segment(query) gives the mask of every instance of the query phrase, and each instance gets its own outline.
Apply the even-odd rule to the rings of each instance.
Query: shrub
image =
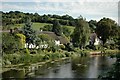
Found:
[[[66,57],[70,57],[71,54],[67,52],[65,52]]]
[[[50,58],[49,54],[45,54],[47,55],[44,55],[43,60],[49,60]]]
[[[54,26],[51,25],[46,25],[43,27],[43,31],[52,31],[52,27]],[[41,29],[40,28],[40,30],[41,30]]]
[[[31,49],[30,54],[37,54],[37,50],[32,50]]]
[[[60,45],[60,48],[64,50],[65,48],[65,46],[64,45]]]
[[[25,35],[21,34],[16,34],[15,37],[18,38],[19,44],[20,49],[21,48],[25,48],[24,47],[26,41],[26,39]]]
[[[29,49],[26,48],[21,51],[26,54],[30,54],[30,53]]]

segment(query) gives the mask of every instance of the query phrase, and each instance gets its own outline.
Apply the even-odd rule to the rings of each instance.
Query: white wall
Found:
[[[59,40],[55,40],[55,45],[59,45],[58,46],[60,45],[60,41]]]

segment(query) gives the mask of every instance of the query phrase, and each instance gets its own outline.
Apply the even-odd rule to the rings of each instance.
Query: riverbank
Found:
[[[48,63],[46,62],[51,62],[58,61],[62,59],[62,60],[68,58],[78,56],[83,56],[90,55],[91,52],[99,52],[101,51],[86,50],[81,50],[77,52],[56,52],[54,53],[50,52],[46,52],[39,54],[23,54],[25,55],[21,54],[8,54],[3,56],[3,60],[5,64],[3,64],[2,69],[3,67],[2,72],[3,72],[7,71],[13,68],[16,68],[20,66],[29,65],[35,65],[37,64],[42,65]],[[105,50],[106,53],[112,53],[110,52],[114,53],[119,52],[119,50]]]
[[[13,68],[18,68],[16,67],[28,65],[30,66],[31,65],[38,65],[36,64],[42,65],[48,62],[52,62],[51,61],[53,62],[61,60],[63,60],[70,57],[72,53],[70,52],[65,52],[67,51],[61,52],[57,52],[59,51],[52,53],[54,52],[42,52],[39,54],[5,54],[3,55],[2,66],[2,71],[0,72],[4,72],[9,70]]]
[[[22,70],[17,68],[20,68],[21,66],[25,66],[23,67],[28,66],[32,66],[30,67],[38,65],[41,66],[45,64],[51,62],[49,63],[53,63],[67,59],[70,59],[70,57],[63,57],[65,58],[61,58],[54,60],[48,60],[41,62],[34,63],[24,64],[23,62],[23,64],[9,65],[3,67],[1,73],[0,74],[7,71],[12,70],[10,69],[17,70]]]
[[[92,55],[99,55],[107,53],[116,53],[120,52],[119,50],[104,50],[102,51],[98,50],[100,51],[97,50],[95,51],[91,51],[89,52],[91,56]]]
[[[116,60],[115,58],[111,58],[108,56],[92,56],[94,57],[86,56],[87,57],[83,56],[84,57],[75,56],[77,57],[65,59],[57,61],[46,62],[46,63],[41,65],[33,64],[31,66],[27,65],[29,66],[20,66],[20,68],[14,69],[9,70],[11,71],[7,71],[3,73],[3,78],[9,78],[7,77],[12,78],[98,78],[98,77],[101,73],[101,72],[103,73],[107,71],[112,65],[115,61]]]

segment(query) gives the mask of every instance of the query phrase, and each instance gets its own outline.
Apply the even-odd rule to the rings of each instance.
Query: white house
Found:
[[[55,40],[55,45],[59,45],[58,46],[60,45],[60,41],[59,40]]]
[[[96,33],[92,33],[90,37],[90,41],[89,44],[92,45],[98,45],[102,44],[102,41],[98,38]]]
[[[102,42],[101,41],[97,36],[95,39],[94,45],[98,45]]]

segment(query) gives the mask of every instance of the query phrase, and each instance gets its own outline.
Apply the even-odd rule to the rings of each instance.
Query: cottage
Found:
[[[102,41],[98,38],[96,33],[94,31],[90,36],[90,40],[89,45],[98,45],[102,44]]]
[[[39,34],[46,34],[53,38],[55,41],[54,41],[56,45],[66,44],[69,43],[69,40],[65,39],[67,38],[62,36],[57,36],[54,32],[46,31],[40,31]]]
[[[57,45],[57,46],[69,43],[69,42],[66,38],[62,36],[58,36],[53,32],[48,31],[44,31],[40,30],[42,31],[38,32],[38,34],[46,34],[50,36],[50,37],[54,39],[55,45]],[[34,48],[38,49],[39,48],[48,48],[49,45],[47,44],[41,44],[38,46],[37,46],[34,44],[29,44],[29,46],[27,42],[25,45],[25,48],[30,48],[30,49]]]

